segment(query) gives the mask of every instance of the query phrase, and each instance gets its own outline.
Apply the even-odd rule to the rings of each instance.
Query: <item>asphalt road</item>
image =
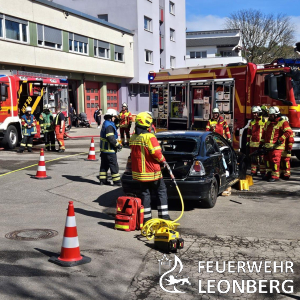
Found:
[[[90,138],[66,140],[66,153],[45,153],[46,164],[47,174],[53,179],[45,180],[36,180],[31,177],[36,174],[40,145],[35,145],[33,153],[18,154],[14,151],[0,151],[0,186],[1,190],[0,203],[1,216],[0,223],[0,299],[168,299],[175,296],[160,290],[157,262],[163,254],[153,249],[152,244],[138,238],[138,232],[122,232],[114,230],[115,203],[118,196],[123,194],[121,188],[100,186],[97,178],[100,162],[85,161],[90,145]],[[235,260],[240,255],[239,260],[268,260],[289,259],[299,264],[300,254],[299,231],[300,162],[293,158],[292,180],[271,184],[257,179],[249,192],[233,190],[232,196],[218,198],[217,205],[212,209],[202,209],[198,202],[185,202],[186,209],[179,230],[186,241],[186,247],[178,253],[188,272],[193,272],[196,260]],[[63,268],[48,262],[49,257],[60,252],[67,209],[69,200],[74,202],[81,253],[92,258],[92,263],[70,268]],[[31,241],[7,239],[5,235],[14,231],[25,229],[49,229],[59,232],[55,237]],[[179,296],[183,299],[225,299],[225,294],[199,295],[195,277],[191,275],[192,284],[184,295]],[[268,294],[266,299],[299,299],[300,279],[299,268],[294,269],[295,290],[291,295],[277,294]],[[73,129],[70,136],[92,135],[99,136],[99,128]],[[180,201],[173,201],[169,203],[170,217],[175,218],[180,214]],[[118,155],[121,174],[124,170],[129,149],[124,149]],[[263,299],[259,294],[239,295],[237,299]],[[96,150],[99,150],[99,138],[95,138]],[[174,255],[170,253],[169,257],[174,259]],[[233,258],[229,254],[236,253]],[[234,299],[228,295],[227,299]]]

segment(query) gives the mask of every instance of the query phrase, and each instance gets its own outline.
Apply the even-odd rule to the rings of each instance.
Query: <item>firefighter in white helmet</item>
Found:
[[[118,136],[117,129],[115,125],[115,119],[118,118],[118,112],[113,109],[108,109],[104,117],[104,122],[100,134],[100,145],[101,155],[100,153],[101,160],[100,171],[99,175],[100,185],[112,185],[107,179],[107,172],[110,168],[113,184],[113,185],[117,186],[121,186],[121,182],[120,178],[119,169],[116,152],[121,151],[122,145],[118,143]]]
[[[33,140],[34,136],[37,132],[36,125],[36,121],[35,117],[32,113],[31,115],[32,108],[28,105],[25,110],[25,113],[21,118],[22,131],[23,137],[20,144],[20,149],[19,147],[18,153],[22,153],[25,149],[26,145],[27,145],[28,152],[32,152]]]
[[[266,122],[265,118],[260,115],[262,115],[262,111],[260,107],[258,106],[253,106],[252,109],[252,119],[250,122],[247,132],[247,144],[250,148],[250,154],[258,150],[260,143],[264,126]],[[259,165],[260,175],[264,176],[266,171],[265,168],[264,155],[259,155],[261,156],[252,156],[251,159],[251,175],[257,175],[257,170]]]
[[[218,108],[214,108],[212,113],[213,117],[207,123],[206,127],[206,131],[210,131],[219,133],[221,135],[226,139],[230,141],[231,141],[231,137],[229,128],[227,123],[221,115],[220,117],[220,112]]]
[[[130,134],[130,130],[132,122],[132,115],[130,111],[129,112],[127,103],[124,102],[122,105],[122,110],[120,113],[119,120],[120,118],[120,132],[122,144],[125,146],[125,133],[126,135],[126,140],[127,138],[126,145],[129,145]]]
[[[288,122],[281,117],[280,111],[278,107],[274,106],[269,108],[269,119],[265,126],[263,131],[262,136],[260,143],[260,147],[265,147],[268,151],[265,156],[266,166],[266,176],[263,178],[266,179],[270,182],[274,182],[279,180],[280,170],[280,163],[282,151],[285,149],[285,143],[287,138],[288,140],[293,133]]]

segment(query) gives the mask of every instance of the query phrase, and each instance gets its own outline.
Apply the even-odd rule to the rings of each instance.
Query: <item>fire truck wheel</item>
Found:
[[[4,137],[3,140],[3,144],[6,148],[10,149],[14,149],[17,146],[18,142],[18,133],[16,127],[12,125],[9,125],[6,132]]]
[[[208,197],[207,199],[203,199],[202,203],[201,203],[203,207],[208,208],[213,208],[215,205],[217,200],[218,192],[218,185],[217,181],[215,177],[213,177],[210,188],[209,192]]]

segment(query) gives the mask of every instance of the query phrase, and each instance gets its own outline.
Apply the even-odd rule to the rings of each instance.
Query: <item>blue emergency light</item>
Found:
[[[148,77],[148,81],[153,81],[155,79],[156,73],[154,72],[149,72]]]

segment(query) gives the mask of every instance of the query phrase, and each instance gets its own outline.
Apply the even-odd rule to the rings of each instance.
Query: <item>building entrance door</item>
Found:
[[[108,110],[110,108],[114,109],[118,111],[120,106],[119,105],[119,99],[118,84],[114,83],[107,83],[107,106]]]
[[[94,117],[94,113],[96,109],[97,105],[101,106],[100,97],[100,84],[97,82],[85,82],[85,109],[87,116],[88,119],[90,123],[95,123]]]

